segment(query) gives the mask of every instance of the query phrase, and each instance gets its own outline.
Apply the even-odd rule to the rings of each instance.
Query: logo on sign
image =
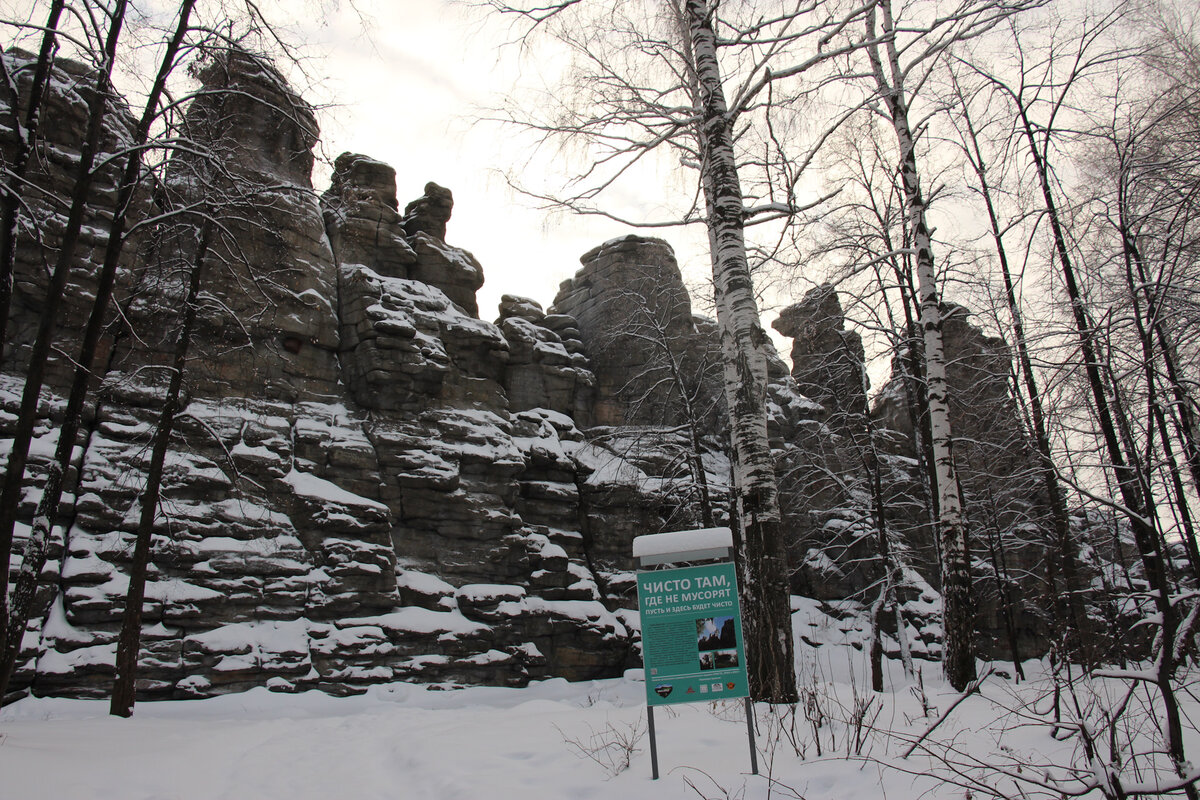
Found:
[[[654,687],[654,690],[660,697],[665,698],[671,694],[673,690],[673,684],[660,684]]]

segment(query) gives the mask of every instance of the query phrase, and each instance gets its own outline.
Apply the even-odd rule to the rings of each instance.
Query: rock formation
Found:
[[[694,316],[671,247],[661,240],[628,235],[591,250],[547,310],[531,299],[506,294],[494,323],[479,319],[476,297],[484,271],[472,254],[448,242],[453,195],[433,182],[400,212],[393,168],[361,154],[338,156],[328,190],[317,196],[310,179],[317,131],[313,112],[268,63],[236,51],[211,57],[198,73],[206,88],[190,105],[183,128],[196,146],[171,160],[155,193],[138,198],[143,218],[169,205],[203,210],[146,228],[126,246],[116,314],[39,596],[40,607],[24,639],[16,687],[46,694],[98,696],[108,692],[139,497],[188,274],[201,269],[204,297],[185,377],[186,405],[174,434],[153,546],[138,690],[144,698],[195,697],[259,686],[347,693],[392,680],[516,684],[553,675],[577,679],[614,675],[640,662],[630,543],[635,535],[729,521],[729,475],[715,322]],[[836,292],[822,286],[784,314],[776,328],[796,338],[793,376],[774,360],[767,408],[794,568],[793,589],[824,600],[863,600],[879,575],[877,545],[863,498],[861,460],[844,419],[864,407],[861,341],[846,329]],[[19,240],[17,290],[0,368],[0,440],[11,437],[44,283],[41,246],[53,246],[62,217],[37,205],[41,229]],[[51,100],[48,158],[31,177],[49,195],[62,194],[79,147],[84,68],[61,61]],[[59,339],[68,354],[91,300],[90,272],[103,246],[111,192],[99,189],[71,281]],[[68,363],[63,358],[52,372],[36,435],[13,568],[55,439]],[[931,566],[913,558],[903,580],[906,630],[918,654],[937,657]],[[992,381],[1002,350],[961,328],[959,376],[999,403],[1004,387]],[[886,454],[893,497],[917,491],[907,451]],[[1007,431],[983,420],[977,436],[997,435],[988,463],[1000,463]],[[117,112],[104,139],[111,152],[129,122]],[[903,432],[903,419],[885,408],[876,417]],[[0,149],[12,148],[13,131],[0,128]]]
[[[700,334],[693,319],[690,300],[671,247],[664,241],[631,235],[604,243],[581,257],[582,269],[561,285],[551,311],[574,317],[581,338],[591,356],[596,380],[592,423],[598,425],[675,425],[686,421],[687,412],[681,406],[681,394],[710,380],[704,375],[718,363],[711,339]],[[710,389],[699,403],[711,407],[716,400]]]
[[[581,341],[578,324],[572,316],[561,314],[546,314],[534,300],[505,294],[501,300],[497,324],[509,345],[509,358],[504,377],[504,385],[512,411],[521,411],[542,408],[568,415],[585,426],[591,415],[591,403],[595,378]]]
[[[830,430],[817,440],[823,456],[800,473],[806,477],[786,495],[804,498],[805,505],[827,519],[819,531],[800,535],[799,592],[816,597],[858,596],[880,578],[877,536],[870,518],[867,447],[887,477],[880,482],[886,524],[893,533],[896,556],[935,589],[940,585],[937,544],[928,523],[926,483],[920,471],[921,457],[900,354],[894,360],[893,377],[881,388],[867,421],[860,337],[844,328],[844,319],[834,287],[822,284],[784,312],[774,326],[785,335],[794,337],[793,374],[802,393],[823,405]],[[1032,454],[1007,384],[1012,362],[1004,343],[969,323],[966,308],[948,305],[943,324],[956,463],[971,529],[975,571],[976,624],[981,652],[1002,653],[1007,647],[1006,599],[999,587],[1006,582],[1021,583],[1024,602],[1012,609],[1014,632],[1024,653],[1038,653],[1046,646],[1040,577],[1048,534],[1046,504],[1032,470]],[[841,496],[832,485],[823,495],[813,490],[822,484],[821,471],[832,468],[840,477],[838,484],[860,487]],[[857,519],[837,511],[856,507],[863,511]]]
[[[864,372],[865,357],[861,338],[858,333],[845,329],[845,319],[837,293],[831,284],[823,284],[809,291],[800,302],[784,309],[772,325],[780,334],[793,340],[791,355],[792,373],[800,392],[825,408],[837,425],[854,424],[845,416],[866,414],[866,382]]]
[[[1045,646],[1045,610],[1049,605],[1043,582],[1046,572],[1046,550],[1050,535],[1049,508],[1043,486],[1034,469],[1037,459],[1009,387],[1013,369],[1012,356],[1004,340],[987,335],[970,321],[970,312],[962,306],[947,304],[943,318],[943,332],[947,361],[951,423],[955,436],[954,453],[966,511],[972,532],[976,567],[977,625],[985,644],[998,649],[1005,636],[1005,597],[1000,583],[1006,580],[1021,584],[1025,602],[1013,610],[1014,633],[1023,652],[1040,652]],[[898,393],[885,389],[875,411],[880,423],[894,429],[911,431],[911,416],[894,401]]]
[[[592,378],[569,316],[532,314],[533,305],[512,300],[498,326],[478,319],[475,298],[483,273],[472,255],[444,241],[451,194],[431,184],[424,197],[399,215],[392,168],[361,155],[339,156],[329,190],[318,200],[309,182],[316,128],[311,112],[270,65],[236,51],[211,61],[200,74],[208,89],[187,112],[188,134],[221,162],[183,156],[169,165],[163,193],[203,204],[220,231],[202,264],[206,296],[186,377],[188,402],[174,439],[153,551],[139,689],[144,697],[199,696],[261,684],[288,691],[317,686],[338,693],[393,679],[514,683],[549,675],[583,678],[618,673],[631,662],[636,635],[625,623],[628,599],[604,591],[627,587],[628,547],[598,544],[616,499],[583,500],[591,491],[625,481],[621,456],[586,442],[572,415],[585,412]],[[17,682],[39,692],[97,696],[108,690],[143,462],[163,388],[156,369],[174,340],[181,271],[194,254],[200,218],[160,231],[154,247],[135,250],[123,301],[131,335],[118,337],[81,452],[77,486],[62,510],[59,544],[43,577],[42,610],[26,635]],[[624,508],[629,530],[662,529],[662,491],[633,488]],[[11,431],[21,384],[20,347],[12,347],[4,363],[2,430]],[[23,331],[37,310],[37,286],[27,281],[13,317]],[[53,418],[40,424],[37,454],[52,452]],[[78,96],[58,99],[78,115]],[[40,462],[34,464],[30,492],[36,493]],[[71,288],[86,298],[86,281]]]

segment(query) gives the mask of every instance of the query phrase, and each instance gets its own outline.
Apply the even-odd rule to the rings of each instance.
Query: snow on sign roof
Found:
[[[712,528],[654,534],[636,537],[633,541],[633,555],[643,566],[664,563],[722,557],[727,556],[734,543],[731,529],[727,527]]]

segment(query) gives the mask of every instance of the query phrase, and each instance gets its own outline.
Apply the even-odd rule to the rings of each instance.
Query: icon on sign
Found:
[[[725,685],[729,690],[733,690],[735,687],[735,683],[733,682],[729,682]]]
[[[653,688],[654,690],[660,697],[665,698],[671,694],[673,690],[673,684],[661,684]]]
[[[719,683],[714,683],[712,687],[713,692],[720,692],[724,689],[723,685]]]
[[[688,694],[692,694],[696,692],[695,688],[691,687],[689,687],[686,692]]]
[[[709,691],[709,686],[706,684],[702,684],[699,688],[700,693],[708,693]]]

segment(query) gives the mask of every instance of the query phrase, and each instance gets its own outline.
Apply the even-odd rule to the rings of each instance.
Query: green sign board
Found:
[[[748,688],[735,569],[731,562],[709,565],[638,573],[638,592],[647,701],[650,706],[747,697]]]

